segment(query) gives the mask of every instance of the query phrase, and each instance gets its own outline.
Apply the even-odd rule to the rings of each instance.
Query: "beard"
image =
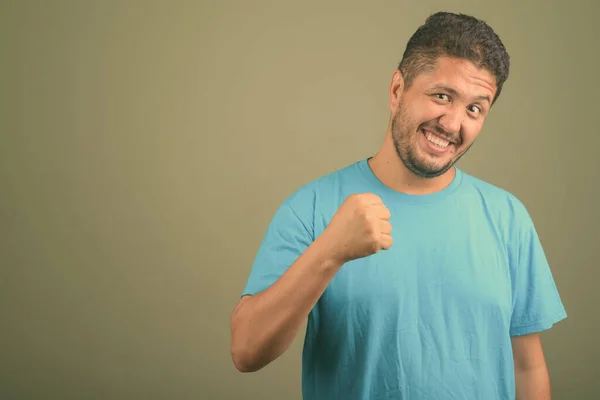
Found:
[[[393,117],[391,126],[392,140],[397,154],[407,169],[417,176],[425,178],[435,178],[445,173],[469,150],[473,143],[456,156],[451,158],[446,163],[440,163],[439,157],[437,163],[435,158],[420,154],[417,148],[418,144],[419,135],[423,135],[421,129],[426,127],[432,131],[439,132],[443,130],[434,123],[428,122],[419,125],[417,129],[413,128],[415,124],[412,120],[406,113],[403,106],[401,105]],[[460,138],[458,143],[449,145],[458,147],[461,143]],[[433,125],[433,129],[428,127]],[[452,136],[448,134],[444,136]]]

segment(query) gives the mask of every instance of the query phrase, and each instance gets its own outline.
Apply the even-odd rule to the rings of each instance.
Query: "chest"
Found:
[[[350,316],[381,325],[390,324],[395,329],[409,328],[415,324],[444,321],[448,323],[465,324],[488,318],[504,321],[510,320],[511,306],[511,290],[508,260],[506,247],[495,223],[473,209],[469,212],[440,214],[433,209],[394,211],[391,219],[394,243],[390,249],[345,264],[332,281],[319,302],[319,311],[325,319],[344,324],[341,316]]]

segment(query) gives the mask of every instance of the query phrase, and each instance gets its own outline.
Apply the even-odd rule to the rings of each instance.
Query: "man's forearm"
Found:
[[[549,376],[546,366],[544,365],[534,369],[515,369],[516,387],[516,400],[551,400],[551,392]]]
[[[342,266],[344,262],[330,258],[330,244],[327,237],[322,234],[308,248],[276,282],[263,292],[240,301],[232,314],[231,323],[231,352],[235,365],[240,371],[251,372],[262,368],[286,351],[297,335],[299,329],[309,313],[337,272]]]

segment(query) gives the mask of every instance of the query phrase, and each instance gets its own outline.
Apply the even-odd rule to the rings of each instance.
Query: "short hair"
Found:
[[[485,68],[495,77],[497,90],[492,103],[496,101],[509,74],[510,61],[509,56],[501,40],[487,23],[472,16],[445,12],[438,12],[429,16],[423,25],[419,27],[409,40],[398,68],[402,74],[406,89],[408,89],[416,77],[421,73],[434,67],[438,58],[444,56],[469,60],[479,67]]]

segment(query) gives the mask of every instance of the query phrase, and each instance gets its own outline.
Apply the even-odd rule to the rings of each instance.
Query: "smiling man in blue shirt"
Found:
[[[516,399],[521,400],[550,399],[550,384],[539,333],[567,317],[533,223],[524,205],[512,194],[461,171],[454,164],[473,144],[509,73],[509,57],[500,39],[487,24],[471,16],[436,12],[410,38],[399,67],[393,75],[389,91],[390,119],[383,144],[377,153],[302,186],[283,202],[273,217],[256,257],[245,288],[231,318],[231,354],[236,367],[243,372],[257,371],[280,356],[292,343],[304,321],[308,319],[303,356],[302,393],[305,400],[447,399],[474,400]]]

